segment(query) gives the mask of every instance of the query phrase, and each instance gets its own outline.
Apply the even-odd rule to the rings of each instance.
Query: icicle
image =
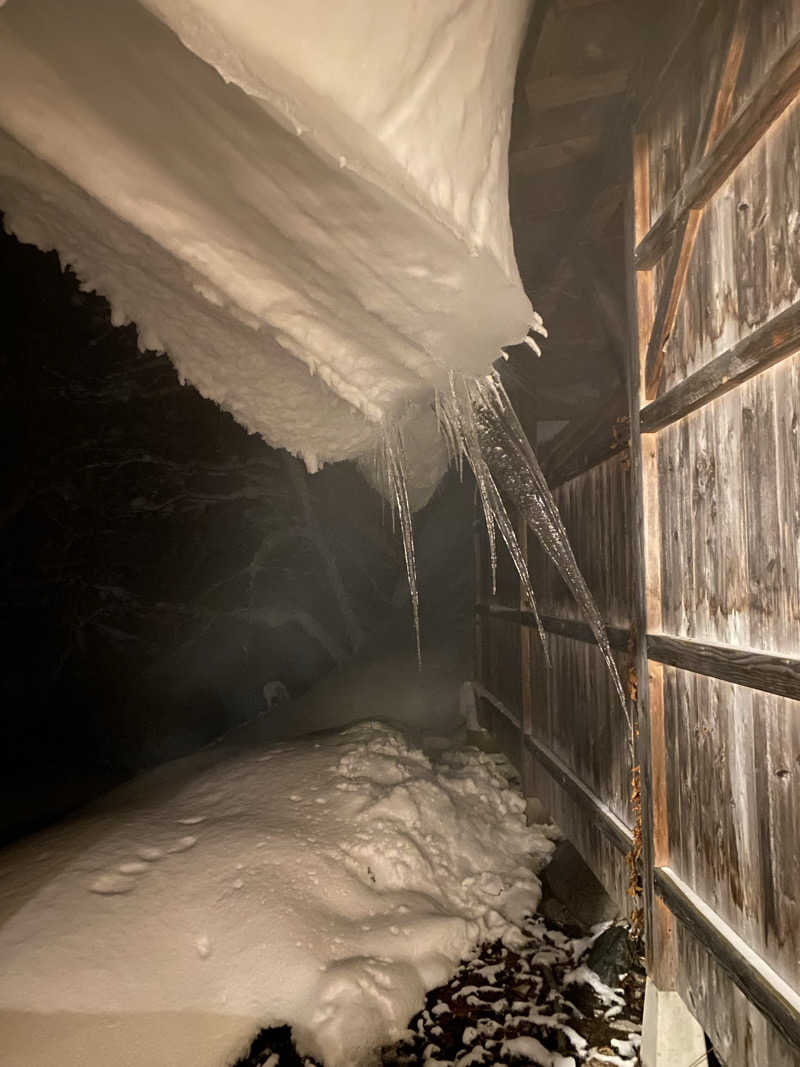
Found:
[[[534,311],[534,318],[530,329],[547,339],[549,335],[547,330],[544,326],[542,317],[539,313]]]
[[[483,460],[474,426],[470,405],[461,405],[456,384],[456,374],[451,370],[449,378],[448,417],[458,440],[460,452],[466,457],[472,468],[478,486],[484,512],[486,528],[489,542],[492,583],[492,595],[496,595],[497,553],[495,527],[495,515],[490,495],[488,482],[491,476]]]
[[[384,427],[383,443],[384,471],[392,503],[393,524],[396,511],[401,530],[409,589],[412,608],[418,665],[421,670],[421,652],[419,601],[417,582],[412,519],[408,495],[405,468],[405,450],[401,431],[397,425]]]
[[[505,507],[480,445],[474,414],[474,403],[470,396],[468,383],[463,379],[457,387],[456,375],[451,372],[449,396],[441,403],[442,417],[457,436],[460,443],[460,450],[466,457],[473,471],[481,498],[489,541],[492,573],[492,594],[496,594],[496,563],[497,559],[495,523],[498,528],[517,569],[526,599],[533,612],[548,665],[549,656],[546,636],[537,609],[527,567]],[[503,397],[498,393],[498,402]]]
[[[603,655],[628,723],[632,727],[624,691],[611,651],[604,623],[578,566],[559,512],[538,462],[496,371],[487,377],[472,380],[466,385],[473,409],[480,450],[487,457],[493,471],[530,526],[534,531],[584,613]]]
[[[473,470],[482,503],[490,549],[493,595],[496,591],[497,550],[496,529],[500,531],[520,577],[524,596],[533,612],[548,664],[549,658],[546,635],[537,608],[527,566],[497,484],[498,480],[539,540],[584,613],[602,653],[628,723],[630,744],[633,738],[632,721],[603,620],[577,564],[554,499],[533,450],[516,415],[497,371],[481,378],[463,378],[450,371],[448,393],[435,393],[434,406],[436,417],[451,463],[456,463],[461,475],[465,458]],[[381,453],[383,482],[392,504],[393,527],[396,513],[401,529],[414,623],[418,661],[421,667],[421,650],[419,608],[411,512],[408,499],[403,440],[398,425],[385,426]],[[535,316],[532,331],[547,336],[540,316]],[[528,336],[525,341],[538,351],[536,343]]]

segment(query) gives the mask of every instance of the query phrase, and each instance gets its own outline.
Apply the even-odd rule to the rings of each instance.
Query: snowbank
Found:
[[[302,1049],[337,1067],[369,1062],[370,1050],[397,1037],[423,1003],[425,991],[449,979],[459,962],[481,938],[502,936],[511,944],[520,936],[517,925],[539,902],[539,882],[532,870],[546,861],[552,846],[542,830],[525,826],[523,803],[490,756],[471,749],[449,751],[434,764],[393,728],[370,722],[296,742],[201,755],[160,770],[119,791],[106,807],[37,837],[2,859],[0,953],[0,1062],[4,1065],[114,1067],[222,1067],[243,1051],[260,1026],[289,1022]]]
[[[23,240],[58,252],[85,284],[109,297],[117,322],[136,321],[142,346],[166,350],[181,374],[250,429],[304,457],[312,471],[322,461],[360,456],[372,446],[382,419],[424,413],[434,385],[444,383],[448,369],[484,374],[502,346],[523,338],[533,317],[514,260],[507,205],[507,148],[514,75],[528,0],[437,0],[436,4],[259,0],[35,0],[14,0],[0,7],[0,205],[9,228]],[[430,479],[430,447],[416,449],[421,470],[409,478]]]

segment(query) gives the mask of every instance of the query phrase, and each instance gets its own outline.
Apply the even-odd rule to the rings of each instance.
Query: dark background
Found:
[[[299,461],[250,434],[190,386],[182,386],[166,356],[137,350],[135,327],[111,327],[107,302],[80,290],[72,272],[62,273],[55,253],[44,254],[2,232],[2,491],[0,495],[2,778],[0,840],[33,828],[146,766],[189,752],[264,712],[263,684],[279,679],[295,697],[326,673],[384,647],[413,648],[403,556],[386,507],[351,464],[337,464],[309,477]],[[465,625],[469,613],[471,489],[451,477],[416,520],[424,635],[428,648],[441,632]]]

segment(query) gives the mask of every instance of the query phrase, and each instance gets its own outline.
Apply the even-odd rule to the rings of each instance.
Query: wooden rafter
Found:
[[[675,231],[668,264],[659,296],[647,351],[645,366],[647,400],[655,397],[664,362],[664,347],[673,329],[679,302],[685,283],[701,219],[701,209],[695,208],[687,212]],[[702,160],[730,118],[734,92],[746,40],[747,31],[752,12],[750,0],[737,0],[728,29],[716,80],[706,112],[700,124],[689,167],[690,171]]]

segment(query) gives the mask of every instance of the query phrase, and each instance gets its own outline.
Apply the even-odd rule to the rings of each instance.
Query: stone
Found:
[[[587,958],[587,964],[604,983],[612,987],[618,985],[620,975],[628,973],[636,962],[635,952],[630,940],[629,931],[625,924],[614,924],[602,933],[594,943]]]

